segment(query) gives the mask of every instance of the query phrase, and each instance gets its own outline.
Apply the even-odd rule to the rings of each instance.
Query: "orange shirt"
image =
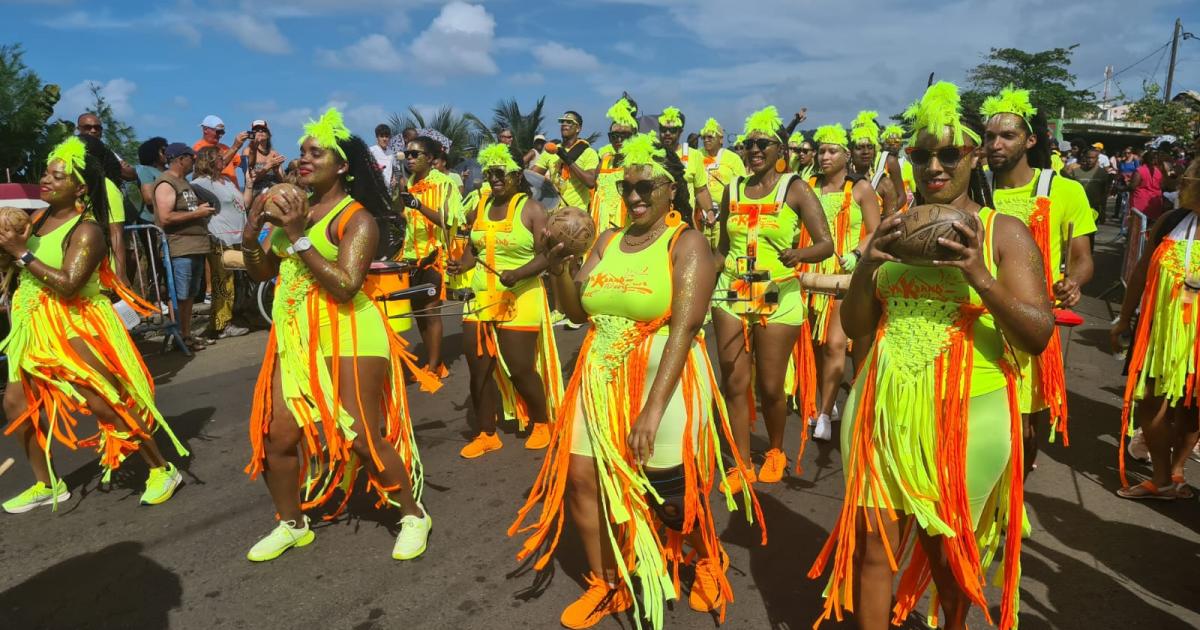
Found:
[[[230,162],[222,171],[222,175],[240,188],[237,175],[237,168],[240,164],[242,158],[240,154],[235,154],[233,158]],[[230,147],[226,145],[218,143],[211,143],[202,139],[193,144],[193,150],[198,153],[202,148],[212,146],[217,146],[223,157],[229,151]]]

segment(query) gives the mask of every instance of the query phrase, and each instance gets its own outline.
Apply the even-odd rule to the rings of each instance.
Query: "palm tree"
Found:
[[[392,113],[388,122],[394,136],[398,136],[405,127],[434,129],[447,137],[451,142],[451,148],[447,160],[448,166],[453,167],[476,150],[480,144],[479,119],[470,113],[456,114],[451,106],[442,106],[428,120],[417,110],[410,106],[405,114]]]
[[[524,113],[515,99],[501,100],[494,106],[491,125],[486,124],[476,118],[476,131],[480,138],[481,144],[494,143],[500,130],[506,128],[512,130],[514,138],[513,146],[517,155],[522,155],[533,147],[533,140],[536,135],[543,132],[541,128],[544,121],[543,109],[545,97],[543,95],[536,103],[531,111]]]

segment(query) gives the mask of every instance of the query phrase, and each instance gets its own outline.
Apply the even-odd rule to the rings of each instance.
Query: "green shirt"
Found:
[[[559,193],[565,207],[588,208],[593,190],[583,183],[579,178],[563,168],[563,164],[557,154],[542,152],[534,165],[546,171],[546,176],[551,182]],[[589,145],[575,161],[579,168],[586,171],[597,168],[599,164],[599,157],[597,152]],[[566,151],[565,147],[560,146],[559,151]]]

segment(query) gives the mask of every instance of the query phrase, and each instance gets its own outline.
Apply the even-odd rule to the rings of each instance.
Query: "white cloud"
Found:
[[[411,51],[421,70],[420,78],[434,82],[447,75],[468,74],[492,75],[499,71],[491,55],[494,42],[495,20],[482,6],[456,1],[445,5],[427,29],[420,34],[412,44]]]
[[[542,67],[549,69],[579,72],[591,72],[600,68],[600,63],[596,57],[580,49],[566,46],[557,42],[548,42],[535,46],[531,51],[534,57]]]
[[[380,34],[372,34],[340,50],[317,50],[317,62],[328,67],[353,68],[381,72],[397,72],[405,65],[403,55],[396,50],[388,38]]]
[[[545,78],[541,72],[522,72],[520,73],[515,73],[509,76],[509,81],[512,85],[527,86],[544,84]]]
[[[620,41],[613,44],[612,49],[617,52],[629,56],[639,56],[639,51],[637,45],[629,41]]]
[[[117,118],[127,120],[135,113],[130,99],[137,88],[137,84],[125,78],[115,78],[106,82],[87,79],[63,91],[54,111],[54,117],[71,120],[93,107],[95,100],[91,92],[91,85],[98,85],[100,94],[105,98]]]
[[[286,37],[282,34],[274,21],[255,18],[240,12],[223,13],[209,13],[207,19],[215,28],[219,32],[226,33],[232,36],[248,49],[268,54],[285,54],[291,52],[291,46]]]

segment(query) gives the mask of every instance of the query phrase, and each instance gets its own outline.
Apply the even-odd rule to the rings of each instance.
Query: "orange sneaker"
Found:
[[[547,423],[536,423],[532,425],[532,429],[524,445],[525,449],[536,450],[546,448],[550,441],[551,434]]]
[[[752,484],[756,482],[757,478],[753,468],[743,469],[737,467],[729,468],[726,474],[726,481],[721,484],[722,492],[726,491],[726,482],[729,494],[737,494],[741,492],[746,483]]]
[[[435,372],[439,378],[444,379],[448,378],[450,374],[448,367],[443,363],[439,367]]]
[[[784,453],[779,449],[769,449],[766,454],[764,462],[758,473],[758,480],[764,483],[774,483],[779,482],[782,478],[787,466],[787,459]]]
[[[624,584],[611,588],[601,579],[590,574],[584,577],[588,584],[588,588],[581,597],[564,609],[560,621],[563,626],[572,629],[582,629],[592,627],[609,615],[622,612],[632,607],[632,596]]]
[[[488,434],[481,431],[473,440],[461,449],[460,453],[461,457],[469,459],[477,458],[491,451],[499,450],[503,445],[497,433]]]
[[[699,560],[695,567],[695,579],[692,585],[689,597],[689,604],[692,609],[699,612],[709,612],[717,609],[724,605],[725,601],[720,589],[720,578],[724,574],[729,562],[728,557],[722,552],[723,560],[720,564],[712,558],[704,558]]]

